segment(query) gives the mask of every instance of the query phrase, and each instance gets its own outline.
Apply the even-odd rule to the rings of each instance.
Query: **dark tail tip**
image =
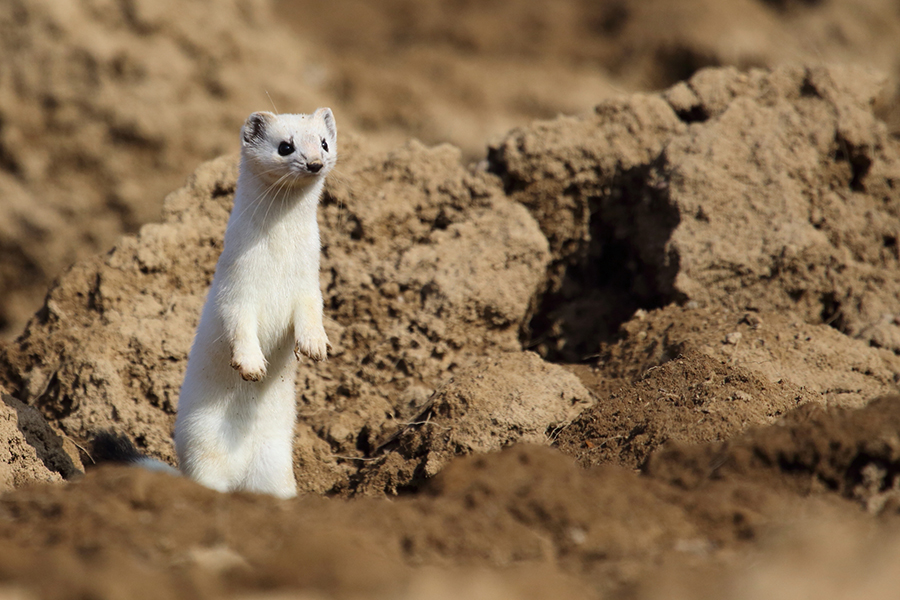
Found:
[[[104,430],[95,434],[90,444],[91,457],[95,464],[112,463],[133,463],[144,457],[138,450],[130,438],[110,430]]]

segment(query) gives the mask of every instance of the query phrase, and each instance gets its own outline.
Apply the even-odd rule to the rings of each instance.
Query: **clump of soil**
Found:
[[[7,491],[26,484],[36,482],[60,482],[65,477],[71,477],[83,470],[74,446],[68,442],[68,454],[64,449],[64,442],[44,418],[38,410],[25,404],[4,392],[0,386],[0,437],[3,441],[0,453],[0,491]]]
[[[621,327],[619,341],[603,345],[599,354],[588,363],[569,367],[603,400],[588,408],[558,435],[558,446],[585,465],[612,463],[637,468],[665,442],[693,443],[723,441],[754,424],[773,423],[789,411],[804,404],[857,408],[866,404],[873,396],[897,390],[900,360],[894,353],[853,340],[824,324],[809,324],[794,313],[735,311],[719,308],[686,308],[673,305],[649,313],[642,310]]]
[[[732,306],[736,309],[794,311],[810,322],[828,324],[846,335],[900,352],[900,258],[895,241],[900,227],[900,206],[895,190],[900,168],[897,141],[871,111],[880,81],[863,71],[818,68],[739,72],[733,69],[705,70],[661,94],[604,102],[590,118],[557,120],[517,131],[490,150],[490,170],[502,176],[507,193],[528,207],[549,239],[553,256],[552,273],[524,341],[547,357],[575,362],[597,352],[599,342],[611,340],[621,322],[636,308],[655,308],[673,302]]]
[[[592,395],[576,378],[561,367],[544,362],[533,353],[509,353],[483,360],[459,371],[433,394],[422,412],[374,449],[372,454],[384,456],[365,465],[353,483],[355,493],[394,493],[412,488],[438,473],[453,456],[464,454],[483,454],[493,452],[518,442],[548,444],[587,406],[593,403]]]
[[[796,487],[801,495],[826,490],[863,503],[870,512],[895,511],[900,507],[900,442],[896,433],[900,424],[900,395],[879,397],[860,410],[827,409],[808,404],[786,415],[776,427],[754,428],[745,435],[722,444],[693,446],[682,443],[672,444],[654,455],[645,470],[653,478],[665,479],[687,489],[698,489],[708,481],[733,477],[757,477],[770,485],[785,484]]]

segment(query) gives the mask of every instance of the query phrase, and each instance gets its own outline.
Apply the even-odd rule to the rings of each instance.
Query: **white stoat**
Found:
[[[260,112],[250,115],[242,129],[241,164],[234,204],[225,235],[225,242],[199,324],[181,390],[175,429],[175,445],[182,473],[195,481],[219,491],[248,490],[287,498],[297,495],[292,465],[292,449],[295,420],[295,357],[303,354],[317,361],[326,359],[328,342],[323,326],[323,301],[319,284],[320,242],[316,213],[325,178],[336,163],[336,126],[331,109],[321,108],[309,115]]]

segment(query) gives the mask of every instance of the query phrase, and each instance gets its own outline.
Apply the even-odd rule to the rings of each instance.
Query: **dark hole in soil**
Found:
[[[688,80],[698,71],[704,68],[720,66],[720,61],[715,57],[703,54],[693,48],[677,45],[673,47],[660,48],[657,52],[657,77],[658,81],[654,82],[658,87],[663,88],[669,87],[681,81]]]
[[[680,120],[686,124],[697,123],[701,123],[706,121],[709,119],[710,115],[706,108],[700,105],[696,105],[687,110],[677,110],[676,113]]]
[[[533,316],[522,338],[523,347],[535,350],[549,360],[564,362],[581,362],[589,359],[599,351],[601,343],[613,340],[621,324],[632,316],[637,308],[654,309],[682,299],[674,292],[674,280],[678,270],[678,257],[666,245],[680,218],[668,199],[668,187],[657,166],[645,166],[617,174],[613,179],[606,193],[588,196],[590,239],[562,265],[556,265],[561,276],[555,285],[536,300]],[[564,193],[581,194],[580,190],[573,187]]]
[[[786,12],[790,10],[804,8],[810,8],[822,4],[822,0],[763,0],[764,3],[781,12]]]
[[[820,300],[822,307],[820,317],[823,323],[830,326],[843,333],[847,333],[846,322],[842,309],[842,303],[834,293],[830,293],[823,294]]]
[[[851,174],[851,179],[849,183],[851,190],[859,192],[865,191],[865,178],[868,174],[872,164],[872,160],[867,154],[864,148],[860,148],[852,145],[840,138],[836,140],[836,148],[834,157],[837,162],[845,162],[849,163]]]

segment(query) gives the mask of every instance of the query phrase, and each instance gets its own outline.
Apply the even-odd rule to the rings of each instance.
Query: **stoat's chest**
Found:
[[[262,235],[254,235],[248,243],[240,244],[234,259],[241,265],[235,270],[248,275],[250,279],[261,286],[260,293],[273,289],[283,292],[295,291],[300,293],[315,280],[316,286],[318,279],[320,244],[318,230],[314,219],[310,222],[280,223],[273,226]]]
[[[238,312],[248,312],[255,317],[264,348],[284,336],[292,327],[295,309],[309,296],[318,294],[319,280],[320,246],[315,204],[311,202],[277,215],[269,214],[266,221],[249,218],[246,213],[230,226],[226,235],[225,246],[216,274],[217,284],[225,293],[219,298]],[[240,202],[236,202],[235,210],[241,210]]]

